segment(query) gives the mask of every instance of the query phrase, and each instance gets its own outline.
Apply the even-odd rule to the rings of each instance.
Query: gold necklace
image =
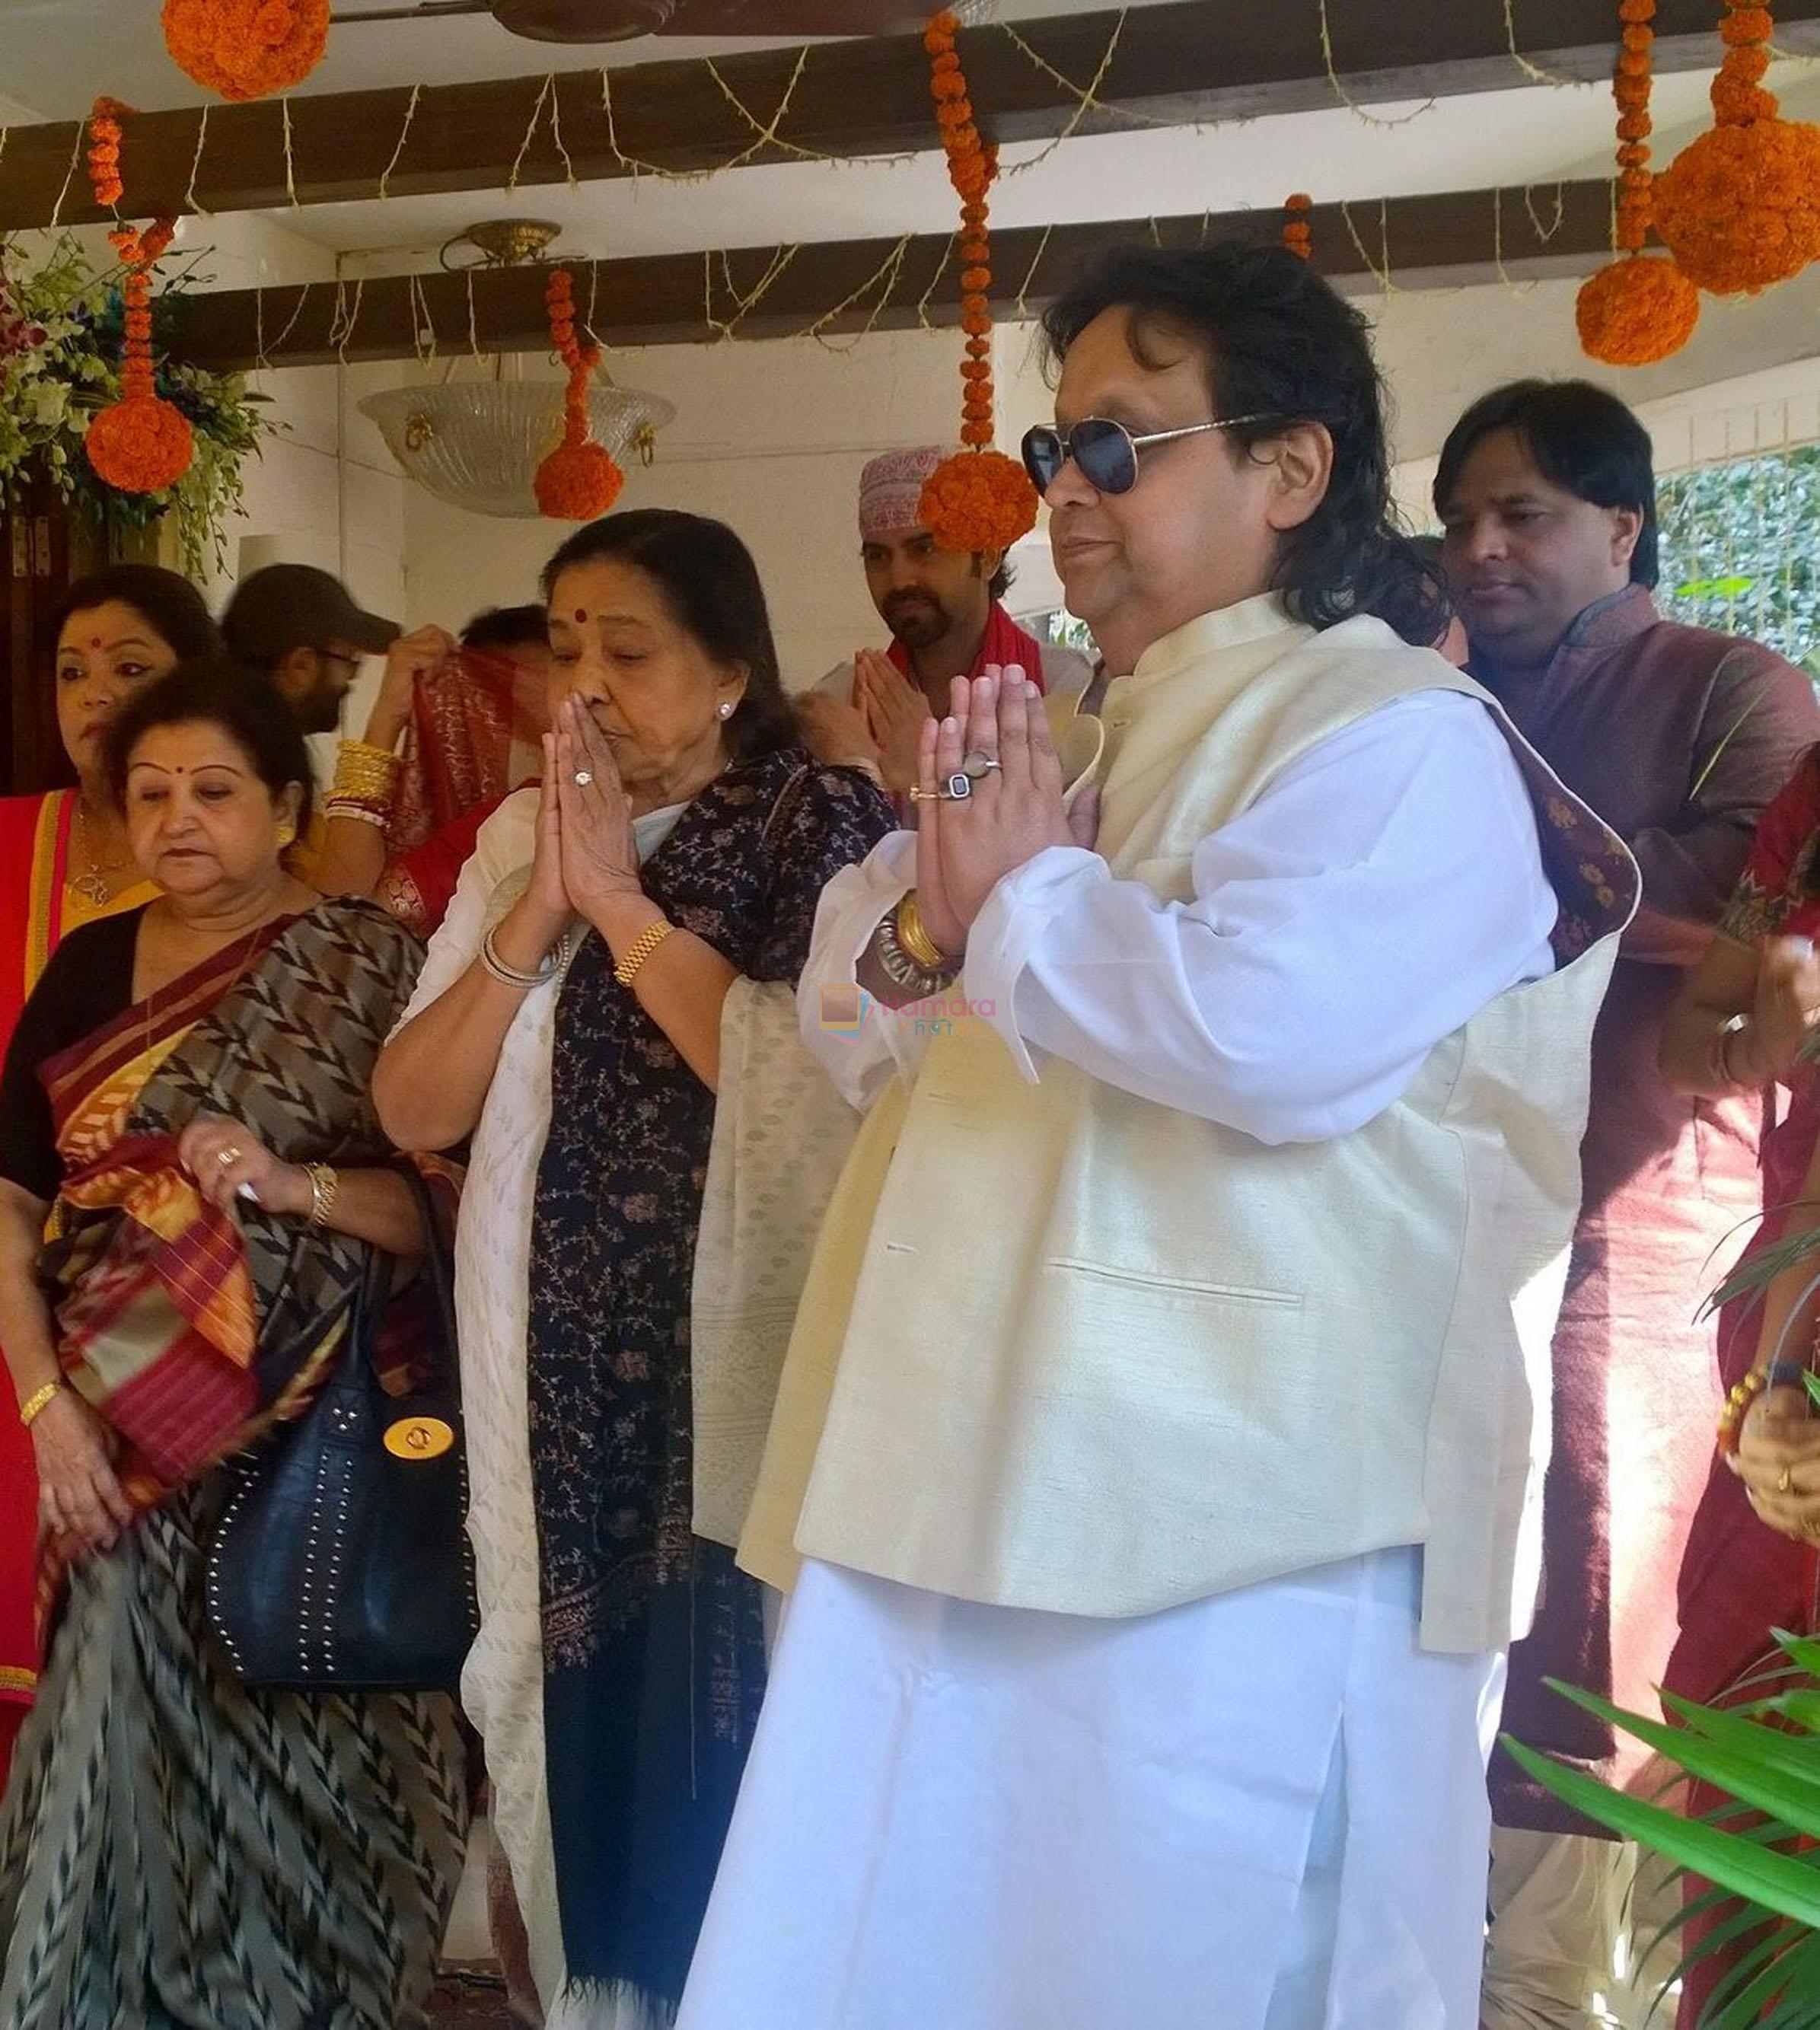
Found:
[[[73,829],[79,852],[88,862],[87,872],[78,876],[66,872],[65,885],[72,892],[98,909],[106,906],[113,898],[114,891],[107,876],[121,871],[122,863],[118,861],[101,862],[95,857],[88,845],[87,825],[80,791],[76,791]]]

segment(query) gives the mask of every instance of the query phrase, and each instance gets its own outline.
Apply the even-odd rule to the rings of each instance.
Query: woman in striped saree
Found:
[[[13,2030],[119,2024],[168,2030],[406,2030],[423,2024],[436,1946],[457,1875],[465,1827],[460,1755],[445,1698],[268,1694],[241,1686],[209,1628],[203,1587],[207,1551],[244,1452],[303,1406],[338,1349],[374,1249],[406,1255],[422,1248],[417,1203],[374,1118],[366,1091],[377,1050],[409,994],[420,955],[414,939],[374,904],[319,898],[287,872],[281,857],[307,816],[308,766],[296,725],[275,694],[216,667],[185,665],[132,702],[113,729],[111,776],[140,866],[165,892],[151,905],[76,931],[60,947],[20,1020],[0,1086],[0,1334],[38,1463],[47,1659],[0,1821],[0,2021]]]

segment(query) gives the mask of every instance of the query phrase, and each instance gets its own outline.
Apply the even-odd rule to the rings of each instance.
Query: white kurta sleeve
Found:
[[[1108,1084],[1274,1143],[1322,1139],[1359,1127],[1400,1095],[1430,1050],[1502,991],[1550,971],[1557,901],[1543,869],[1533,811],[1514,757],[1484,707],[1457,693],[1435,690],[1397,701],[1320,743],[1288,768],[1242,816],[1204,838],[1193,857],[1193,900],[1164,902],[1143,883],[1116,879],[1097,854],[1071,848],[1048,849],[999,883],[970,935],[965,989],[977,1013],[993,1022],[1027,1076],[1037,1076],[1029,1047],[1065,1058]]]
[[[913,1076],[927,1045],[914,1018],[906,1019],[858,990],[857,968],[880,923],[915,883],[915,834],[899,831],[881,840],[863,861],[843,869],[824,887],[818,903],[810,953],[798,986],[798,1021],[803,1043],[850,1104],[867,1110],[895,1073]],[[850,1009],[857,1017],[850,1024],[842,1019]],[[824,988],[836,989],[836,998],[824,997]]]

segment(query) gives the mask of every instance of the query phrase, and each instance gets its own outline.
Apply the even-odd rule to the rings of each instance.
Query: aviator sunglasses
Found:
[[[1101,493],[1122,494],[1137,484],[1140,451],[1150,446],[1211,431],[1223,430],[1266,420],[1262,415],[1248,415],[1166,430],[1135,435],[1118,422],[1106,418],[1085,417],[1066,430],[1038,426],[1025,433],[1021,447],[1023,465],[1040,494],[1046,494],[1070,456],[1087,481]]]

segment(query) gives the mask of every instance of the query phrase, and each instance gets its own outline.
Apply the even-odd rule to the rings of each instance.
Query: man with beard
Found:
[[[1546,1689],[1550,1675],[1651,1712],[1677,1627],[1677,1578],[1694,1510],[1707,1477],[1718,1400],[1712,1331],[1695,1315],[1715,1275],[1711,1254],[1757,1210],[1760,1096],[1688,1099],[1669,1092],[1657,1070],[1662,1022],[1677,988],[1706,946],[1741,871],[1759,816],[1820,731],[1820,712],[1803,674],[1759,644],[1666,621],[1656,608],[1657,514],[1650,438],[1625,403],[1587,382],[1526,381],[1494,390],[1463,415],[1442,448],[1435,488],[1449,587],[1468,630],[1468,664],[1563,781],[1623,836],[1642,870],[1643,890],[1595,1033],[1580,1215],[1554,1348],[1555,1444],[1546,1484],[1543,1593],[1533,1632],[1511,1651],[1504,1723],[1514,1737],[1615,1782],[1636,1775],[1643,1750]],[[1622,1899],[1620,1850],[1547,1796],[1500,1753],[1491,1765],[1494,1823],[1484,2030],[1587,2030],[1617,2021],[1606,2010]]]
[[[385,655],[402,633],[396,623],[363,611],[333,574],[306,565],[279,563],[255,571],[237,586],[220,619],[222,631],[234,659],[265,674],[288,704],[306,735],[336,731],[344,699],[355,682],[363,654]],[[367,738],[389,753],[402,731],[410,700],[408,687],[402,698],[381,698],[367,727]]]
[[[387,666],[361,738],[341,741],[329,798],[300,846],[294,867],[300,877],[326,894],[370,894],[385,861],[384,832],[402,764],[396,749],[409,722],[418,679],[441,666],[456,645],[446,630],[430,625],[404,634],[396,623],[361,609],[337,578],[314,567],[279,563],[253,572],[237,586],[221,617],[221,630],[234,659],[265,675],[285,701],[307,736],[334,732],[364,655],[385,655]]]
[[[871,761],[888,790],[901,798],[917,780],[918,738],[925,720],[946,713],[952,679],[1017,664],[1051,697],[1085,690],[1092,675],[1086,660],[1066,647],[1040,642],[1015,623],[999,602],[1010,581],[1003,551],[969,553],[943,548],[916,519],[923,484],[951,453],[943,447],[932,446],[887,452],[868,462],[861,475],[858,511],[862,559],[873,601],[893,638],[884,652],[865,648],[832,671],[798,707],[806,738],[824,762]]]

